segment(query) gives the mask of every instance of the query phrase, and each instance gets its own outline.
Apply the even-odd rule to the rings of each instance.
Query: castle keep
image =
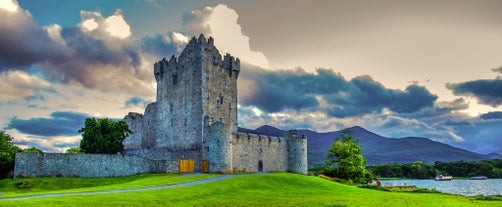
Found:
[[[228,173],[242,171],[256,172],[263,171],[288,171],[307,174],[307,141],[305,137],[297,137],[296,131],[290,131],[282,137],[274,137],[255,134],[242,133],[238,131],[237,118],[237,81],[240,70],[240,60],[227,54],[223,57],[214,45],[213,37],[205,38],[202,34],[198,39],[193,37],[178,58],[172,56],[169,60],[164,59],[154,64],[154,73],[157,84],[157,91],[156,102],[150,104],[146,107],[144,115],[137,113],[130,113],[124,118],[133,132],[124,142],[126,155],[135,155],[157,160],[179,160],[179,171],[216,172]]]

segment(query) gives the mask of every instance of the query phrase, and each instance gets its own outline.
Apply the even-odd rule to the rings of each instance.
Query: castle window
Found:
[[[177,85],[178,81],[178,76],[176,75],[172,75],[172,84],[173,86]]]
[[[220,104],[223,104],[223,96],[220,95]]]
[[[222,82],[225,87],[227,85],[227,81],[225,80],[222,81]]]
[[[224,123],[224,119],[222,118],[220,118],[220,123]]]

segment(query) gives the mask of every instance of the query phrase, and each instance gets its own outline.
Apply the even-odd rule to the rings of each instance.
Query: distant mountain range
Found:
[[[462,160],[469,161],[476,161],[489,159],[502,158],[502,155],[495,153],[485,155],[458,148],[426,138],[415,137],[395,138],[387,138],[371,132],[359,126],[348,128],[353,131],[352,136],[355,138],[360,138],[359,143],[363,151],[363,155],[367,160],[369,165],[392,163],[392,162],[401,163],[408,163],[421,160],[426,163],[431,164],[437,161],[445,162]],[[333,142],[336,136],[341,135],[341,130],[333,132],[321,133],[309,130],[298,130],[298,136],[306,135],[308,138],[308,160],[309,166],[323,165],[328,148]],[[271,126],[265,125],[253,130],[249,129],[239,128],[240,132],[254,133],[272,136],[283,136],[286,131]]]

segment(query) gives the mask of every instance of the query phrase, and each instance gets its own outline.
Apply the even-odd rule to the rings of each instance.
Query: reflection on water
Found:
[[[459,180],[445,181],[423,180],[408,180],[386,181],[381,181],[381,186],[398,186],[413,185],[422,188],[433,189],[445,193],[467,195],[465,196],[484,195],[502,195],[502,179],[490,179],[486,180]]]

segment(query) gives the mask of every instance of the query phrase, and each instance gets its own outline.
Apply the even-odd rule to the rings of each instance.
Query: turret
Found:
[[[286,134],[286,138],[288,142],[288,171],[301,174],[308,174],[307,148],[307,138],[304,134],[302,137],[298,137],[297,130],[289,130]]]

